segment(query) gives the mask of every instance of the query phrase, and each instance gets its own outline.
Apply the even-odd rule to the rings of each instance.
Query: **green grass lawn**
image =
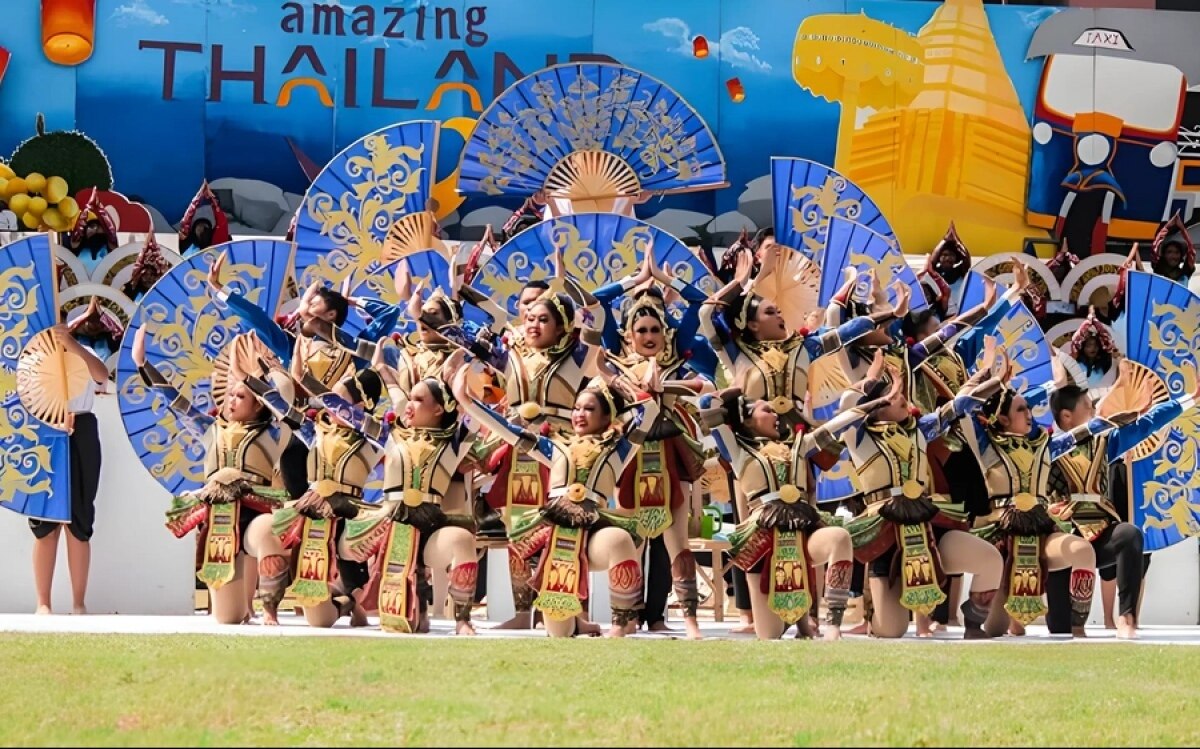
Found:
[[[1200,740],[1196,706],[1200,648],[1134,646],[901,645],[875,642],[753,642],[474,640],[161,636],[0,635],[0,745],[292,745],[353,746],[468,745],[905,745],[1196,745]]]

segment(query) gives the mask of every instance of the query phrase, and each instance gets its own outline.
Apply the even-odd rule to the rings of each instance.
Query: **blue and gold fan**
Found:
[[[1200,533],[1200,472],[1197,464],[1200,447],[1200,415],[1193,409],[1130,451],[1130,521],[1143,530],[1145,551],[1157,551]],[[1200,298],[1186,287],[1160,276],[1131,270],[1126,279],[1127,357],[1150,373],[1171,398],[1181,398],[1196,389],[1196,369],[1200,347]]]
[[[466,194],[527,196],[544,190],[548,198],[571,199],[576,211],[610,212],[616,199],[637,197],[643,191],[661,194],[714,189],[726,186],[725,164],[715,137],[696,110],[662,82],[637,70],[610,63],[571,63],[549,67],[515,82],[484,111],[466,143],[459,162],[459,191]]]
[[[294,264],[295,277],[302,288],[317,280],[330,284],[338,282],[354,270],[362,276],[380,267],[389,232],[403,246],[425,233],[433,215],[404,222],[405,229],[396,228],[405,217],[429,212],[436,167],[439,124],[433,121],[415,121],[396,124],[371,133],[350,145],[327,164],[308,189],[299,209],[294,238],[297,247]]]
[[[210,297],[206,282],[209,266],[222,252],[228,252],[220,279],[273,317],[280,307],[292,266],[292,244],[273,240],[241,240],[215,246],[188,258],[165,274],[138,304],[131,327],[146,327],[146,356],[201,412],[215,407],[211,392],[211,377],[216,356],[237,335],[251,330],[241,319]],[[122,418],[133,447],[145,468],[173,495],[197,488],[203,483],[205,449],[200,438],[185,430],[165,402],[144,385],[130,356],[134,335],[124,336],[117,368],[117,387]]]
[[[557,252],[562,251],[565,271],[588,292],[637,272],[647,248],[652,241],[655,263],[660,267],[667,263],[675,276],[711,294],[715,291],[715,281],[705,266],[689,248],[667,232],[640,220],[609,213],[572,214],[543,222],[527,229],[502,246],[479,270],[469,285],[514,315],[520,291],[529,280],[548,279],[555,274],[554,259]]]
[[[826,244],[826,233],[830,219],[836,217],[855,222],[874,231],[896,246],[895,234],[878,206],[854,183],[829,167],[812,161],[796,158],[772,157],[771,164],[774,227],[777,242],[798,250],[819,263]]]
[[[0,248],[0,425],[0,447],[5,457],[0,463],[0,506],[33,518],[61,522],[71,521],[70,454],[65,420],[58,419],[77,384],[67,381],[73,379],[60,346],[56,347],[49,329],[58,323],[55,265],[48,235],[36,235]],[[26,377],[34,358],[39,360],[33,368],[38,374],[52,376],[56,383],[35,383],[38,393],[32,392]],[[58,366],[44,367],[49,358]]]
[[[1023,302],[1017,301],[1000,320],[994,334],[1012,363],[1012,374],[1009,386],[1019,393],[1052,382],[1054,377],[1052,361],[1054,354],[1037,319]],[[956,341],[955,350],[963,359],[969,371],[974,372],[983,354],[983,338],[979,336],[966,336]],[[962,309],[967,310],[983,302],[985,293],[985,275],[970,270],[964,284]],[[1033,409],[1034,420],[1044,428],[1052,426],[1053,418],[1047,404],[1041,404]],[[998,283],[998,293],[1004,293],[1005,287]]]
[[[888,289],[889,302],[895,303],[895,293],[889,288],[897,279],[911,288],[910,311],[920,311],[928,306],[916,275],[896,245],[886,237],[868,227],[847,219],[833,217],[828,220],[828,228],[821,265],[822,271],[819,302],[826,306],[846,280],[845,269],[853,266],[859,273],[874,269],[878,284]]]

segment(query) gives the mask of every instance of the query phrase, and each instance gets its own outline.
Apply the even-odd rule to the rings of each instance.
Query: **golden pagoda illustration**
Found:
[[[793,57],[793,74],[797,83],[818,96],[843,103],[835,167],[861,187],[884,209],[905,252],[919,254],[932,250],[952,219],[967,245],[984,252],[1018,251],[1031,231],[1024,222],[1024,202],[1030,146],[1029,125],[993,37],[982,0],[945,0],[916,36],[862,16],[831,15],[808,17],[798,30]],[[837,72],[819,64],[835,55],[845,68],[861,76],[878,63],[881,48],[892,52],[884,80],[892,80],[890,87],[875,86],[872,98],[862,98],[863,85],[850,74],[840,90],[829,85],[828,76]],[[919,50],[920,66],[907,62],[909,44]],[[918,85],[905,85],[915,66]]]

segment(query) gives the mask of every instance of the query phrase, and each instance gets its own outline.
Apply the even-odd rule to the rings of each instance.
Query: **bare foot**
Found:
[[[264,607],[262,617],[262,624],[265,626],[278,626],[279,623],[276,611],[269,610]]]
[[[522,611],[517,613],[510,619],[494,627],[494,629],[503,630],[527,630],[533,628],[533,620],[532,611]]]
[[[576,617],[576,635],[593,637],[602,635],[602,628],[598,625],[589,621],[581,615]]]
[[[932,638],[936,625],[928,616],[918,614],[915,616],[916,622],[916,636],[923,638]]]
[[[1010,619],[1008,630],[1008,633],[1013,636],[1024,636],[1026,632],[1024,625],[1014,619]]]
[[[427,611],[422,611],[419,615],[418,621],[415,632],[417,633],[425,634],[430,632],[430,623]]]
[[[477,634],[471,622],[456,622],[456,635],[463,636],[474,636]]]
[[[638,622],[632,621],[624,624],[624,632],[626,636],[636,634],[639,628]]]
[[[754,623],[742,623],[735,627],[733,627],[729,630],[731,634],[755,634]]]
[[[1117,625],[1111,618],[1107,618],[1104,622],[1104,628],[1107,630],[1112,630],[1119,629]]]
[[[700,640],[704,638],[699,627],[697,619],[694,617],[685,617],[684,622],[686,633],[686,638],[690,640]]]
[[[73,607],[72,614],[75,615],[87,615],[87,610],[85,605],[80,604]]]
[[[1129,640],[1137,639],[1137,628],[1136,621],[1132,615],[1121,615],[1119,625],[1116,626],[1117,632],[1116,639]]]
[[[812,639],[818,635],[816,622],[810,616],[804,616],[796,622],[796,630],[795,639]]]
[[[626,635],[626,630],[624,625],[613,624],[608,631],[604,633],[604,637],[615,638],[624,638]],[[578,633],[582,635],[582,632]]]
[[[353,628],[363,627],[368,626],[369,623],[366,611],[361,604],[356,603],[350,614],[350,626]]]
[[[823,640],[827,642],[838,641],[842,640],[842,634],[839,627],[835,626],[829,626],[824,631],[823,636]]]
[[[669,634],[674,634],[678,632],[668,627],[665,621],[657,621],[647,627],[648,632],[653,632]]]
[[[1077,627],[1072,627],[1072,636],[1076,638],[1087,638],[1085,627],[1081,626]]]
[[[991,636],[978,626],[973,627],[966,627],[964,633],[964,640],[985,639],[991,639]]]
[[[963,626],[960,620],[956,617],[949,617],[945,627],[956,627]],[[935,622],[934,625],[936,631],[938,627],[943,626]]]
[[[37,615],[52,615],[52,611],[49,605],[42,604],[37,606],[35,613]]]
[[[864,621],[847,631],[846,634],[857,635],[865,635],[870,634],[869,622],[865,620]]]

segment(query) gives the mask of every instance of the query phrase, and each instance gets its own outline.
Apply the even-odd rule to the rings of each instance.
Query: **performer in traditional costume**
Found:
[[[627,623],[635,620],[642,604],[643,580],[634,542],[636,522],[608,511],[621,475],[646,437],[646,430],[657,418],[659,407],[655,398],[641,399],[627,425],[619,421],[625,400],[599,380],[594,380],[577,396],[570,418],[571,431],[548,430],[548,435],[526,429],[492,410],[466,392],[466,368],[455,376],[453,389],[469,415],[515,449],[532,456],[549,474],[546,505],[518,517],[511,526],[512,556],[524,559],[540,553],[541,561],[530,585],[538,593],[534,605],[545,615],[548,634],[553,637],[571,636],[587,595],[588,569],[609,570],[612,623],[609,636],[624,637]],[[653,368],[647,380],[651,392],[657,392],[662,383]]]
[[[715,357],[703,339],[696,336],[700,305],[708,296],[699,289],[659,270],[654,263],[652,248],[646,248],[641,273],[593,292],[597,299],[610,305],[620,294],[639,288],[622,311],[622,329],[606,326],[605,346],[612,352],[605,359],[627,382],[642,383],[653,361],[665,380],[657,422],[650,428],[636,460],[630,463],[621,477],[617,512],[637,519],[639,536],[649,541],[663,536],[670,561],[672,579],[690,639],[699,639],[701,635],[696,615],[699,599],[695,561],[687,542],[688,501],[693,483],[704,474],[704,453],[693,416],[685,408],[681,398],[712,390],[711,379]],[[656,286],[644,287],[657,281],[692,303],[678,324],[668,312],[664,295]],[[702,375],[692,364],[698,360],[708,363]]]
[[[908,384],[900,371],[890,366],[888,376],[900,384],[888,402],[872,412],[861,428],[847,430],[841,437],[853,460],[866,505],[865,511],[848,525],[859,561],[868,565],[875,611],[870,631],[877,637],[900,638],[908,628],[908,611],[929,616],[944,598],[942,574],[973,574],[971,594],[963,606],[966,639],[985,637],[982,628],[1001,578],[1002,560],[995,547],[963,531],[967,526],[963,505],[953,505],[935,494],[927,443],[947,432],[957,420],[977,410],[1002,381],[990,372],[995,358],[995,339],[989,339],[989,353],[975,375],[944,405],[925,415],[908,400],[903,386]],[[843,397],[841,407],[843,411],[863,400],[873,400],[885,387],[879,365],[884,357],[879,350],[867,379]]]
[[[198,411],[145,355],[145,328],[138,328],[131,355],[146,385],[163,396],[184,427],[207,440],[204,484],[199,491],[176,497],[167,516],[167,527],[179,538],[200,527],[198,542],[204,551],[198,577],[211,589],[213,617],[222,624],[244,623],[248,618],[243,552],[258,561],[259,579],[268,581],[286,572],[287,565],[279,540],[270,533],[269,523],[255,536],[247,533],[253,519],[280,507],[287,491],[272,487],[272,477],[291,432],[285,427],[274,428],[270,411],[261,405],[243,381],[245,373],[258,370],[257,360],[268,353],[251,335],[236,336],[217,360],[218,372],[225,368],[223,393],[214,392],[218,410],[216,417]],[[277,599],[264,590],[264,624],[276,624]],[[269,375],[280,391],[290,398],[291,381],[281,372]]]
[[[600,342],[600,332],[596,328],[576,326],[577,303],[571,297],[546,289],[528,306],[518,339],[508,341],[509,349],[501,380],[506,393],[509,420],[519,420],[529,428],[549,432],[569,430],[575,395],[584,383],[597,372],[593,350]],[[496,477],[487,496],[488,505],[503,512],[510,532],[521,522],[521,517],[542,507],[546,500],[549,478],[546,466],[529,452],[495,444],[504,435],[494,434],[479,450],[489,455],[486,466]],[[534,592],[529,583],[531,572],[527,559],[514,546],[508,551],[516,615],[501,627],[525,629],[531,628]],[[566,285],[579,300],[588,302],[589,311],[584,318],[599,310],[594,299],[586,298],[573,281],[567,278]],[[536,286],[526,285],[523,295]]]
[[[364,489],[383,452],[340,415],[338,410],[314,409],[302,413],[270,383],[260,378],[246,378],[251,391],[281,420],[293,427],[294,433],[308,448],[309,489],[300,499],[291,501],[270,516],[255,518],[248,532],[254,537],[263,532],[257,525],[265,523],[291,553],[290,568],[260,583],[259,587],[275,609],[288,593],[301,607],[310,626],[329,628],[343,615],[351,615],[351,626],[365,626],[366,616],[355,595],[366,587],[369,577],[366,564],[350,559],[345,538],[345,520],[354,519],[364,507]],[[332,392],[355,411],[373,411],[383,386],[376,372],[367,368],[334,387]],[[334,586],[335,568],[340,583]]]
[[[1179,405],[1158,405],[1139,420],[1137,411],[1124,411],[1105,418],[1095,418],[1066,432],[1051,435],[1033,421],[1031,408],[1047,399],[1052,387],[1040,386],[1021,394],[1006,386],[990,397],[977,414],[978,422],[966,432],[967,443],[982,467],[989,494],[992,512],[975,520],[975,533],[995,543],[1006,556],[1006,571],[998,601],[1003,599],[1003,608],[994,603],[985,631],[996,636],[1005,630],[1008,616],[1025,626],[1047,611],[1043,601],[1045,572],[1072,567],[1070,590],[1073,632],[1081,636],[1091,607],[1096,561],[1095,551],[1086,540],[1063,531],[1048,512],[1050,467],[1054,461],[1090,439],[1112,432],[1109,439],[1118,455],[1178,414]]]
[[[700,399],[707,425],[712,429],[720,451],[732,465],[748,503],[750,513],[731,536],[733,563],[747,573],[754,616],[754,628],[759,639],[776,639],[795,623],[807,634],[813,634],[806,618],[818,590],[812,567],[826,565],[825,594],[828,613],[825,639],[841,639],[840,625],[847,604],[852,566],[852,541],[845,529],[826,525],[809,497],[810,458],[820,450],[838,449],[838,434],[862,421],[868,412],[884,404],[883,400],[847,410],[814,431],[786,428],[771,402],[747,400],[738,389],[723,391],[720,399],[707,394]]]
[[[945,234],[928,257],[926,264],[926,271],[931,271],[948,286],[950,292],[941,314],[945,317],[957,314],[959,310],[959,302],[962,297],[962,289],[971,268],[971,255],[963,242],[958,236],[953,222],[951,222]]]
[[[1109,475],[1114,463],[1144,438],[1191,408],[1200,392],[1199,387],[1197,392],[1153,409],[1131,426],[1077,445],[1056,459],[1050,471],[1049,490],[1053,502],[1049,507],[1050,516],[1059,521],[1068,521],[1076,534],[1093,544],[1101,579],[1114,579],[1119,593],[1117,637],[1125,640],[1136,637],[1138,607],[1144,575],[1142,530],[1123,520],[1109,493]],[[1093,405],[1086,389],[1071,384],[1057,390],[1051,395],[1051,409],[1059,430],[1070,431],[1093,420],[1098,409],[1101,417],[1108,416],[1128,399],[1128,391],[1140,387],[1135,381],[1148,382],[1147,370],[1138,371],[1140,366],[1126,360],[1119,365],[1126,390],[1113,391],[1101,401],[1099,409]],[[1047,622],[1053,632],[1060,629],[1051,619],[1065,619],[1056,615],[1055,597],[1051,589]],[[1150,398],[1153,394],[1146,391],[1141,397]]]
[[[342,293],[315,283],[306,288],[294,315],[284,321],[293,332],[289,332],[266,312],[231,287],[220,285],[220,274],[227,254],[223,253],[209,266],[208,287],[213,296],[244,321],[275,356],[284,364],[294,380],[311,396],[326,392],[337,383],[344,381],[367,363],[331,342],[336,339],[335,328],[345,322],[350,305]],[[280,463],[280,472],[286,488],[293,499],[298,499],[306,493],[309,485],[307,473],[308,449],[299,439],[293,439],[287,446]],[[394,325],[395,317],[381,317],[376,320],[378,329],[387,329]],[[363,334],[373,343],[375,330],[371,328]]]
[[[894,308],[855,318],[829,329],[789,331],[776,303],[747,290],[753,260],[747,253],[739,254],[734,280],[717,292],[700,312],[701,326],[725,366],[748,399],[769,401],[789,427],[803,421],[801,414],[808,391],[809,368],[817,358],[835,353],[850,343],[907,314],[908,308],[908,287],[899,290],[899,300]],[[720,318],[713,313],[719,308],[722,312]]]

